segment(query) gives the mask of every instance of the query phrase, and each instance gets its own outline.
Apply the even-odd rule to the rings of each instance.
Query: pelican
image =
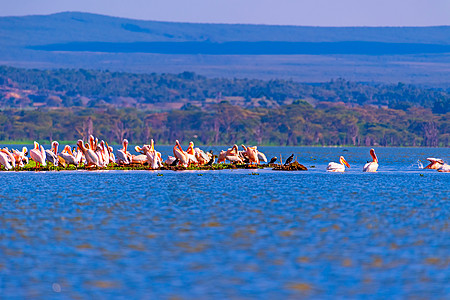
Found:
[[[340,156],[339,161],[339,163],[334,162],[330,162],[327,167],[327,171],[330,172],[345,172],[345,167],[346,165],[349,169],[350,167],[350,166],[343,156]]]
[[[370,155],[372,156],[373,160],[372,162],[369,162],[365,164],[363,168],[363,172],[376,172],[378,168],[378,160],[376,155],[374,149],[370,149]]]
[[[46,164],[46,154],[43,146],[38,144],[35,140],[34,142],[34,149],[30,150],[30,156],[32,160],[36,162],[36,168],[40,167],[40,165],[44,166],[45,168]]]
[[[24,148],[23,146],[22,151],[17,150],[13,150],[13,153],[12,153],[14,157],[16,162],[20,167],[24,167],[27,163],[28,165],[28,157],[26,156],[28,151],[28,150],[25,146]]]
[[[194,147],[194,143],[191,141],[186,151],[184,152],[186,153],[189,160],[189,164],[193,163],[198,164],[198,161],[196,157]]]
[[[6,154],[9,161],[9,162],[14,169],[16,166],[16,161],[15,157],[12,152],[11,153],[7,147],[4,148],[0,150],[1,151],[5,154]]]
[[[239,157],[238,152],[239,154],[238,147],[235,143],[232,148],[227,149],[227,151],[222,150],[219,154],[218,160],[217,163],[225,162],[226,158],[227,159],[231,161],[238,162],[242,163],[242,159]],[[229,158],[230,156],[231,160]]]
[[[58,162],[57,149],[59,145],[60,144],[56,141],[53,141],[51,145],[51,149],[49,149],[45,150],[46,155],[46,159],[47,161],[52,163],[54,166],[58,166]]]
[[[268,160],[267,159],[264,153],[263,153],[258,150],[257,151],[259,161],[263,161],[263,162],[267,163]],[[256,149],[256,146],[255,147]]]
[[[177,159],[176,157],[172,156],[169,155],[167,160],[164,162],[166,165],[170,165],[176,161]]]
[[[197,147],[195,149],[194,147],[195,156],[199,164],[203,165],[209,162],[212,156],[212,154],[208,152],[204,152],[204,151]]]
[[[252,164],[254,163],[259,164],[259,160],[258,153],[256,146],[252,147],[247,147],[243,144],[241,145],[244,150],[244,152],[248,158],[251,165]],[[267,159],[266,160],[267,162]]]
[[[79,162],[73,154],[70,146],[68,145],[66,145],[63,150],[58,156],[62,159],[67,166],[71,164],[77,167],[79,163]],[[81,153],[80,150],[79,152]]]
[[[77,144],[80,150],[84,154],[87,164],[88,168],[90,166],[94,166],[98,167],[100,166],[99,162],[99,158],[93,150],[88,148],[84,145],[82,140],[78,140]]]
[[[442,159],[432,158],[427,158],[427,160],[431,163],[424,168],[425,169],[439,169],[444,165],[444,161]]]
[[[438,172],[450,172],[450,165],[448,164],[443,164],[442,167],[441,166],[438,170]]]
[[[179,160],[179,164],[180,164],[186,167],[189,163],[189,159],[187,155],[182,149],[180,144],[178,140],[177,139],[175,145],[173,148],[173,153],[175,157]]]
[[[9,162],[9,158],[7,154],[6,153],[5,154],[3,150],[4,149],[0,150],[0,164],[5,167],[6,170],[11,170],[13,168],[11,164]]]
[[[128,141],[129,140],[125,139],[123,141],[123,148],[117,151],[117,157],[116,162],[119,164],[130,164],[131,160],[131,154],[127,151]]]

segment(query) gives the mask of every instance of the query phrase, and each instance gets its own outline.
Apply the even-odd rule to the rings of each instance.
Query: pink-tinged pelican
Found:
[[[16,160],[12,152],[11,153],[7,147],[4,148],[0,150],[0,151],[4,152],[3,153],[7,155],[9,162],[14,169],[16,166]]]
[[[83,153],[87,163],[88,168],[90,166],[100,167],[99,160],[98,156],[96,154],[93,150],[88,148],[84,145],[82,140],[78,140],[77,145],[80,150]]]
[[[212,154],[211,153],[207,153],[200,149],[201,148],[196,147],[195,149],[194,147],[195,156],[197,160],[200,165],[203,165],[209,162],[212,156]]]
[[[339,163],[334,162],[330,162],[327,167],[327,171],[330,172],[345,172],[345,167],[346,165],[349,169],[350,167],[350,166],[343,156],[340,156],[339,161]]]
[[[9,161],[9,158],[7,154],[3,150],[0,150],[0,164],[7,170],[11,170],[13,168]]]
[[[30,150],[30,158],[34,161],[36,162],[36,168],[40,167],[40,165],[44,166],[45,168],[46,164],[46,154],[43,146],[38,144],[35,140],[34,142],[34,149]]]
[[[427,158],[428,161],[430,161],[430,164],[423,169],[435,169],[439,172],[450,172],[450,165],[446,164],[442,159],[432,158]]]
[[[198,164],[198,161],[195,155],[194,145],[195,144],[191,141],[186,151],[184,152],[186,153],[189,160],[189,164],[194,163],[194,164]]]
[[[372,162],[369,162],[365,164],[363,168],[363,172],[376,172],[378,168],[378,160],[376,155],[374,149],[370,149],[370,155],[372,156],[373,160]]]
[[[431,163],[424,168],[425,169],[439,169],[444,165],[444,161],[442,159],[432,158],[427,158],[427,160]]]
[[[259,160],[257,148],[256,146],[252,147],[247,147],[243,144],[241,145],[244,150],[245,155],[246,155],[249,160],[250,164],[257,163],[255,164],[259,164]],[[266,160],[267,162],[267,159]]]
[[[23,146],[22,151],[17,150],[13,150],[13,153],[12,153],[15,159],[16,163],[18,163],[19,167],[24,167],[27,163],[28,165],[28,159],[27,154],[28,150],[25,146],[24,148]]]
[[[175,157],[179,160],[179,164],[180,164],[183,166],[187,167],[189,163],[189,159],[185,152],[182,149],[180,144],[178,140],[177,139],[175,145],[173,148],[173,153]]]

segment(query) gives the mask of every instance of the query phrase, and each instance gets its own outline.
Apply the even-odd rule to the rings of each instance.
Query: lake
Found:
[[[450,294],[450,234],[449,230],[450,210],[449,192],[450,174],[418,168],[429,157],[439,157],[449,162],[450,148],[375,148],[380,162],[379,173],[362,173],[362,165],[371,159],[368,148],[259,147],[269,157],[282,155],[284,161],[292,152],[310,171],[290,172],[263,170],[184,171],[77,171],[55,172],[0,172],[0,292],[1,298],[19,299],[26,298],[56,299],[89,298],[187,299],[234,298],[331,298],[447,298]],[[325,172],[328,162],[337,160],[343,154],[351,166],[344,175]],[[157,147],[164,157],[171,152],[171,147]],[[216,151],[227,147],[212,147]]]

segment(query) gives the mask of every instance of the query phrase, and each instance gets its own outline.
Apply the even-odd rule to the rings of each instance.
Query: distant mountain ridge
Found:
[[[54,43],[95,41],[102,42],[135,42],[170,41],[174,42],[197,41],[225,42],[230,41],[273,41],[296,42],[319,42],[362,41],[394,43],[418,43],[450,45],[450,26],[416,27],[323,27],[301,26],[267,25],[228,24],[186,23],[136,20],[79,12],[64,12],[55,14],[18,17],[0,17],[0,41],[9,40],[13,44],[26,45],[38,45]],[[20,32],[20,35],[13,36],[13,32]]]
[[[15,17],[0,17],[0,65],[33,68],[79,68],[148,73],[178,73],[190,71],[210,77],[229,77],[271,79],[276,78],[292,79],[305,82],[321,82],[341,77],[354,81],[373,82],[402,82],[449,88],[450,84],[450,26],[418,27],[320,27],[232,24],[201,24],[136,20],[79,12],[64,12],[55,14]],[[191,51],[187,45],[194,45],[198,48]],[[158,45],[164,45],[163,50],[154,49]],[[339,50],[344,43],[348,48]],[[233,44],[235,48],[223,48]]]

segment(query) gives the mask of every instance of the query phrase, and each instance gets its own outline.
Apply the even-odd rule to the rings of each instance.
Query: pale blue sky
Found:
[[[65,11],[81,11],[136,19],[170,21],[212,23],[239,23],[262,24],[328,26],[415,26],[450,25],[450,0],[269,0],[141,0],[0,0],[0,16],[15,16],[35,14],[46,14]]]

